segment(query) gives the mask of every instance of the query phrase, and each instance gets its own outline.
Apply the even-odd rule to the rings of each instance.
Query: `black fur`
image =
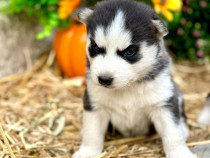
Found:
[[[143,41],[147,41],[149,45],[152,44],[157,43],[158,39],[157,34],[157,28],[152,24],[152,20],[156,20],[159,18],[158,17],[153,9],[145,4],[140,2],[136,2],[132,0],[105,0],[107,1],[100,2],[97,6],[92,15],[88,18],[87,24],[87,28],[88,34],[89,32],[93,38],[94,36],[94,32],[97,26],[102,25],[105,29],[110,24],[115,17],[117,12],[117,11],[122,10],[125,16],[125,25],[126,29],[130,31],[132,35],[132,43],[135,44],[139,44],[139,42]]]
[[[175,81],[171,81],[174,83],[174,92],[172,97],[170,97],[166,103],[165,107],[169,109],[173,115],[174,117],[175,123],[176,121],[177,125],[182,117],[185,121],[186,120],[186,116],[184,112],[184,104],[183,100],[180,104],[179,102],[179,98],[181,94],[181,92],[178,87],[174,82]]]
[[[93,107],[92,107],[90,99],[88,93],[87,89],[85,89],[84,97],[83,98],[83,102],[84,110],[88,111],[92,111],[93,109]]]
[[[113,126],[111,122],[110,121],[108,127],[107,131],[107,135],[111,136],[109,135],[113,136],[112,135],[116,137],[117,136],[121,136],[123,135],[119,132],[121,131],[119,131]],[[147,134],[150,135],[152,135],[156,133],[156,131],[154,125],[151,123],[149,126],[149,130]],[[130,132],[131,137],[133,132],[131,131],[130,131]]]
[[[210,98],[210,92],[207,97],[208,98]]]
[[[180,116],[179,106],[178,108],[179,104],[178,106],[178,99],[174,94],[167,102],[167,103],[165,107],[167,107],[171,112],[174,116],[175,122],[178,123],[180,119],[181,114]]]
[[[140,83],[143,81],[149,81],[155,79],[157,75],[158,76],[165,68],[168,68],[169,64],[169,59],[161,56],[157,57],[157,60],[155,64],[154,64],[152,69],[150,69],[152,70],[148,72],[148,74],[143,77],[143,78],[138,81]]]
[[[118,49],[117,53],[118,55],[131,64],[133,64],[140,60],[142,57],[142,55],[138,52],[140,51],[139,46],[136,46],[132,45],[130,46],[124,50],[123,51],[119,51]],[[126,55],[126,51],[134,52],[133,53],[132,55]]]
[[[86,66],[88,70],[90,67],[90,62],[87,56],[86,57]]]
[[[91,39],[91,44],[89,48],[88,48],[91,59],[92,58],[97,57],[95,56],[102,54],[100,55],[105,55],[106,51],[105,52],[105,48],[99,48],[93,39]]]
[[[157,47],[158,49],[156,54],[156,58],[157,58],[161,50],[160,44],[158,42]]]

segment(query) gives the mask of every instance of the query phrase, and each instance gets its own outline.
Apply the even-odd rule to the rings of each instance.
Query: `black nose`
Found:
[[[102,85],[106,86],[110,86],[112,84],[113,78],[105,76],[99,76],[98,79],[99,83]]]

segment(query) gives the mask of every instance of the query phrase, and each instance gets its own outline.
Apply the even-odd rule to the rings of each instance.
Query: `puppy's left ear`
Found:
[[[157,31],[157,37],[160,39],[167,35],[168,34],[168,30],[166,26],[163,22],[163,21],[160,20],[156,14],[155,14],[152,19],[152,22]]]
[[[94,12],[93,9],[87,8],[83,8],[85,9],[81,9],[78,13],[79,21],[83,23],[84,24],[86,24],[88,19],[93,13]]]

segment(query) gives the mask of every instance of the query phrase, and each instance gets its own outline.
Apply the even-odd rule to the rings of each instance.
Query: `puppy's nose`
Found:
[[[106,76],[98,76],[98,80],[100,84],[106,86],[110,86],[112,84],[113,78]]]

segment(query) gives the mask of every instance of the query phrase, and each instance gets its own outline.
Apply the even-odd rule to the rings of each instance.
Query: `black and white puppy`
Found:
[[[144,135],[148,133],[152,123],[161,137],[167,158],[192,158],[196,157],[190,151],[185,143],[188,133],[185,124],[185,119],[183,109],[183,102],[182,95],[175,83],[174,83],[170,74],[170,64],[171,60],[164,46],[163,38],[168,32],[166,27],[156,14],[153,9],[143,3],[136,2],[131,0],[107,0],[97,4],[96,9],[82,9],[79,14],[80,21],[87,25],[87,59],[88,63],[87,74],[87,87],[84,96],[84,107],[82,139],[81,147],[73,156],[73,158],[91,158],[95,157],[102,152],[104,143],[104,136],[109,122],[120,132],[127,137]]]

